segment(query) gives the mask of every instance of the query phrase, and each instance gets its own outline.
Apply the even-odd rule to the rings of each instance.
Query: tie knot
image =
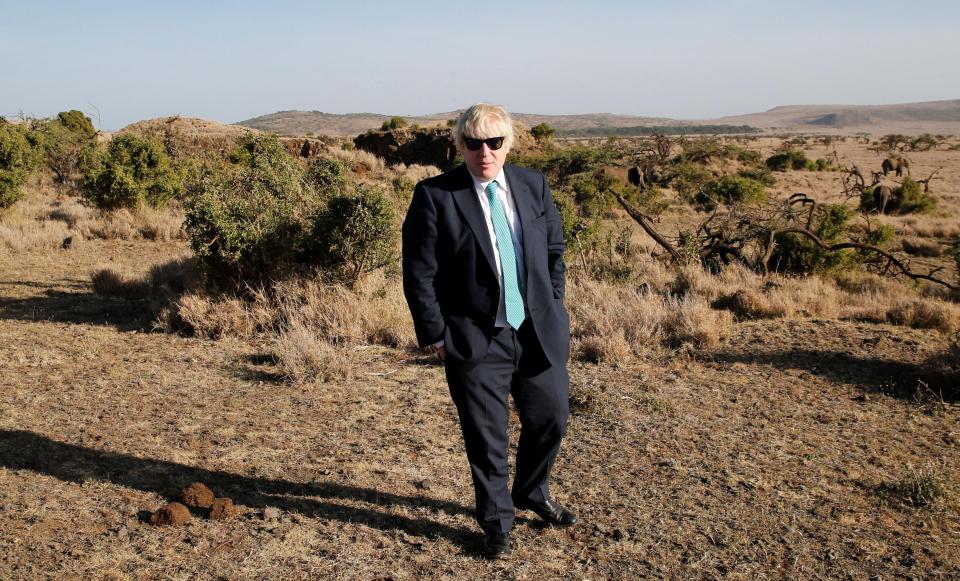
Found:
[[[490,182],[486,188],[486,192],[491,199],[496,193],[497,188],[497,184],[496,180],[494,180]]]

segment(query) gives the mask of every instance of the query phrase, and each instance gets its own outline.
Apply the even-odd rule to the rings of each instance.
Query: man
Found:
[[[476,495],[476,518],[484,533],[483,552],[494,559],[510,553],[510,534],[515,508],[531,510],[549,523],[566,527],[577,522],[574,513],[555,502],[549,495],[548,481],[568,419],[568,387],[569,319],[564,304],[564,239],[559,215],[544,176],[538,171],[503,164],[514,139],[512,120],[502,107],[481,103],[468,108],[458,119],[453,133],[465,164],[417,184],[403,227],[403,268],[404,290],[420,346],[432,346],[444,364],[448,385],[458,413]],[[513,486],[508,492],[508,395],[512,395],[521,423]]]

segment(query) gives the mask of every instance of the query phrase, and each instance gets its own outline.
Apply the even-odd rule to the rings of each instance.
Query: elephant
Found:
[[[883,185],[878,185],[873,189],[874,205],[878,212],[881,214],[885,214],[885,209],[892,197],[892,191],[890,187]]]
[[[635,186],[642,187],[644,186],[645,179],[644,178],[644,174],[639,167],[629,167],[627,174],[627,179],[629,183]]]
[[[883,174],[886,176],[889,171],[895,171],[897,177],[901,177],[904,169],[907,169],[907,175],[909,176],[910,161],[905,158],[900,158],[892,157],[883,160],[882,165]]]

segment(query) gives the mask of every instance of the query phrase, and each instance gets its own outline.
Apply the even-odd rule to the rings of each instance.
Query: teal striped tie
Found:
[[[486,188],[490,209],[492,223],[494,227],[500,259],[503,283],[506,318],[509,325],[518,330],[525,318],[523,299],[520,289],[515,248],[513,242],[513,237],[504,211],[496,196],[497,182],[492,180]]]

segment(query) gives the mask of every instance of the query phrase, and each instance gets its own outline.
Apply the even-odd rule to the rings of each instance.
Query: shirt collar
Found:
[[[507,185],[503,168],[502,167],[496,177],[491,180],[482,181],[471,173],[470,174],[476,188],[479,188],[479,192],[485,192],[488,185],[491,181],[496,181],[499,187],[503,189],[504,191],[509,192]]]

